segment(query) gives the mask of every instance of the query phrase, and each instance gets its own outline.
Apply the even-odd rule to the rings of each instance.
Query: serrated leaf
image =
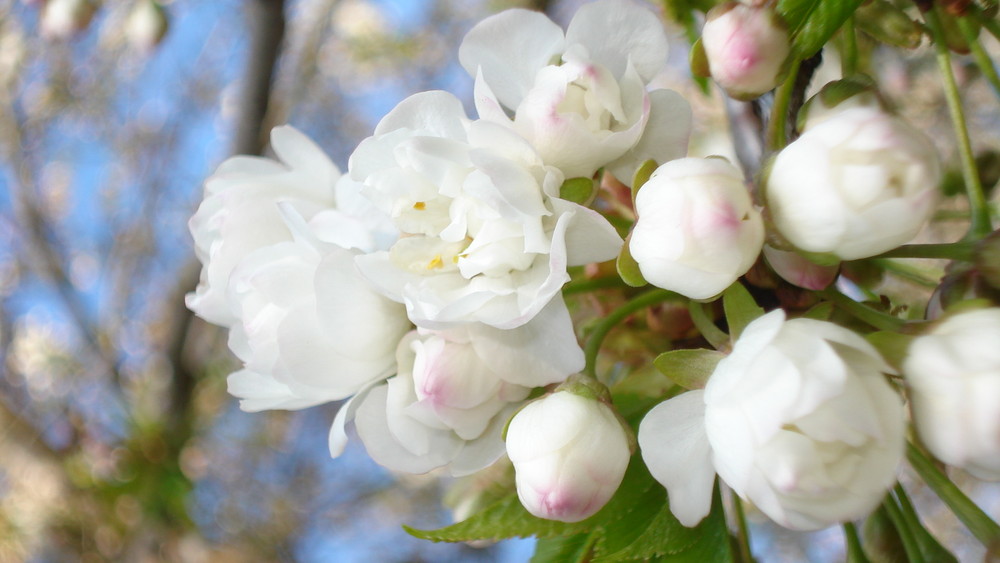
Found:
[[[595,196],[597,191],[594,180],[590,178],[582,177],[566,179],[560,188],[559,197],[562,199],[586,206],[590,204]]]
[[[725,354],[714,350],[702,349],[683,349],[669,351],[659,355],[654,361],[655,367],[677,384],[687,389],[702,389],[714,370],[719,361],[724,358]]]
[[[729,286],[723,294],[723,305],[731,337],[735,341],[749,323],[766,313],[764,309],[759,306],[746,288],[738,281]]]
[[[583,563],[590,560],[591,548],[591,534],[584,533],[572,536],[542,539],[537,541],[534,554],[529,562],[533,563]]]
[[[674,563],[700,563],[729,562],[734,560],[720,497],[716,486],[711,513],[696,527],[688,528],[679,523],[670,511],[667,503],[663,501],[658,512],[643,525],[640,533],[634,537],[625,548],[617,551],[600,554],[594,559],[595,563],[608,563],[630,561],[647,561],[651,560]],[[609,542],[615,537],[609,533],[602,538],[605,542]]]
[[[639,190],[649,179],[658,166],[655,160],[647,160],[637,169],[633,177],[631,191],[633,208],[635,204],[635,199]]]
[[[637,262],[632,256],[629,249],[630,245],[631,232],[626,238],[616,262],[616,267],[619,275],[626,284],[632,287],[640,287],[644,286],[648,283],[643,276]]]
[[[882,331],[865,335],[866,340],[876,348],[882,356],[889,364],[897,369],[900,369],[905,358],[910,344],[915,337],[894,332],[886,331]]]
[[[806,59],[816,54],[851,15],[863,1],[861,0],[779,0],[775,9],[789,27],[793,53],[801,59]]]

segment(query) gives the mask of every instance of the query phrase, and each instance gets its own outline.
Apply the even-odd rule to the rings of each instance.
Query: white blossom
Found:
[[[512,418],[507,430],[506,441],[507,453],[514,466],[517,492],[522,505],[532,514],[541,518],[576,523],[594,514],[608,502],[621,483],[630,458],[629,440],[622,424],[608,405],[596,399],[582,396],[569,391],[558,391],[527,405]]]
[[[921,440],[936,457],[947,464],[962,468],[981,479],[1000,480],[1000,345],[1000,308],[990,308],[956,314],[947,317],[928,333],[918,337],[911,343],[903,365],[903,372],[909,387],[913,417]]]
[[[762,218],[752,202],[741,173],[726,160],[719,158],[685,158],[672,161],[660,166],[638,192],[635,204],[638,218],[629,240],[629,249],[645,279],[654,285],[696,299],[706,299],[719,294],[752,266],[760,252],[765,237]]]
[[[672,513],[686,526],[696,525],[710,511],[713,480],[716,473],[731,489],[781,525],[795,530],[813,530],[864,516],[877,506],[894,482],[905,444],[905,423],[902,401],[882,375],[892,371],[871,345],[858,335],[832,323],[803,318],[785,321],[784,313],[778,309],[748,324],[731,353],[717,365],[704,390],[689,391],[655,407],[641,423],[638,437],[642,455],[654,477],[667,488]]]
[[[529,323],[516,329],[502,330],[479,324],[471,324],[443,331],[417,329],[401,341],[396,353],[398,368],[397,375],[362,392],[341,408],[331,430],[330,441],[331,454],[335,457],[341,453],[346,443],[345,425],[353,418],[359,436],[372,459],[388,468],[409,473],[422,473],[444,466],[454,475],[465,475],[479,470],[494,462],[505,451],[501,433],[509,417],[523,402],[532,388],[559,382],[584,366],[583,352],[576,340],[569,314],[562,298],[554,300]]]
[[[848,107],[825,117],[779,153],[770,170],[766,187],[766,203],[780,233],[801,250],[817,253],[831,253],[844,260],[864,258],[887,251],[910,241],[917,235],[935,209],[941,172],[936,151],[926,136],[903,121],[875,107]]]
[[[620,180],[629,184],[637,165],[649,158],[662,162],[685,155],[691,124],[691,110],[686,101],[673,91],[661,89],[646,91],[650,80],[663,69],[667,52],[667,41],[660,20],[648,9],[628,0],[602,0],[580,7],[565,32],[543,14],[521,9],[508,10],[479,22],[465,37],[459,50],[459,59],[466,70],[476,78],[475,100],[481,118],[509,125],[536,148],[545,163],[560,168],[567,177],[588,177],[604,165]],[[510,119],[504,108],[514,113]]]
[[[291,241],[292,237],[277,204],[282,202],[293,207],[297,213],[309,220],[321,211],[332,209],[336,206],[335,185],[341,176],[339,170],[317,146],[303,134],[288,126],[274,128],[271,134],[271,145],[279,160],[258,157],[238,156],[225,160],[205,182],[205,197],[189,223],[196,254],[203,265],[200,282],[195,291],[187,296],[186,305],[199,316],[212,323],[227,327],[236,321],[226,301],[230,274],[239,262],[252,251],[275,243]]]
[[[404,308],[375,292],[357,270],[353,261],[358,252],[316,238],[314,231],[289,207],[285,207],[289,227],[296,236],[293,240],[261,247],[247,254],[233,271],[229,285],[229,302],[236,322],[230,327],[229,346],[246,367],[228,378],[230,393],[240,398],[242,410],[295,409],[349,397],[372,382],[389,377],[395,368],[394,352],[397,344],[410,327]]]
[[[612,259],[620,249],[622,239],[599,213],[557,197],[564,175],[543,163],[532,147],[510,130],[494,123],[468,120],[457,98],[444,92],[425,92],[406,99],[380,122],[373,136],[362,142],[350,158],[351,176],[365,185],[365,194],[394,221],[402,236],[389,250],[359,257],[359,268],[386,296],[405,304],[411,320],[420,327],[440,329],[478,321],[498,328],[515,328],[531,320],[559,291],[568,278],[566,267]]]

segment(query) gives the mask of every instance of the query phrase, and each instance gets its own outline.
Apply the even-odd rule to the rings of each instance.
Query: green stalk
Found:
[[[974,260],[974,251],[975,243],[960,241],[953,243],[903,245],[878,255],[874,258],[923,258],[957,260],[970,262]]]
[[[754,561],[750,547],[749,533],[744,509],[740,498],[733,492],[732,497],[737,524],[737,540],[739,548],[740,561],[749,563]]]
[[[940,279],[935,279],[928,276],[926,272],[921,269],[889,259],[875,259],[874,262],[886,272],[897,277],[926,288],[933,289],[939,285]]]
[[[977,539],[988,549],[1000,545],[1000,526],[967,497],[919,448],[911,443],[907,447],[907,457],[912,467],[936,494],[942,500]]]
[[[595,326],[587,340],[584,348],[586,363],[583,373],[596,377],[596,360],[602,344],[609,332],[617,325],[636,312],[659,303],[680,298],[676,293],[660,289],[655,289],[639,295],[612,312],[598,323]]]
[[[841,29],[843,36],[843,49],[841,65],[843,78],[849,77],[855,74],[857,70],[858,52],[854,17],[852,14],[844,23]]]
[[[898,482],[893,490],[904,518],[914,536],[915,540],[924,556],[936,563],[958,563],[954,556],[946,549],[938,541],[926,528],[921,521],[904,488]]]
[[[920,550],[913,533],[903,515],[901,510],[894,499],[891,495],[887,495],[882,505],[897,531],[904,547],[909,563],[923,563],[925,560]]]
[[[605,277],[570,281],[563,286],[562,292],[564,296],[580,293],[586,293],[603,289],[628,287],[623,282],[619,276],[607,276]]]
[[[939,70],[944,82],[944,91],[958,145],[967,195],[970,204],[971,218],[970,228],[965,240],[978,240],[992,231],[986,201],[972,150],[967,124],[959,92],[951,66],[950,54],[944,36],[942,24],[937,13],[932,9],[922,13],[933,40]]]
[[[787,124],[788,112],[800,64],[797,59],[792,62],[785,80],[776,91],[773,108],[768,126],[767,137],[767,148],[773,151],[780,151],[787,143]]]
[[[976,31],[971,20],[967,15],[957,18],[958,26],[966,42],[969,46],[972,55],[976,63],[984,77],[993,89],[995,94],[1000,98],[1000,76],[988,55],[978,40]]]
[[[712,346],[718,350],[730,347],[730,336],[716,326],[712,318],[707,313],[706,308],[709,304],[692,301],[688,305],[688,310],[694,324],[701,334]]]
[[[905,325],[905,321],[870,308],[844,295],[832,287],[818,292],[821,297],[833,302],[835,306],[862,321],[880,330],[897,332]]]
[[[870,563],[870,562],[863,550],[861,544],[856,528],[852,522],[843,522],[842,527],[845,535],[847,556],[847,563]]]

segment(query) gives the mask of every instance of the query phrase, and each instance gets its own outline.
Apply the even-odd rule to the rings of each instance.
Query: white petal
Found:
[[[270,376],[243,369],[230,374],[227,379],[227,389],[230,394],[241,399],[240,404],[240,409],[246,412],[257,412],[265,410],[298,410],[334,400],[334,397],[321,394],[311,394],[307,396],[303,396],[296,393],[289,387]]]
[[[307,136],[293,127],[286,125],[273,128],[271,132],[271,148],[279,158],[290,167],[304,172],[316,180],[322,188],[331,190],[341,175],[339,170],[330,160],[326,153],[321,149]]]
[[[647,8],[629,0],[601,0],[581,7],[571,21],[566,33],[567,45],[580,44],[586,47],[594,61],[602,64],[618,77],[622,76],[630,60],[647,83],[662,70],[666,62],[668,43],[662,24],[655,14]]]
[[[374,130],[375,137],[399,129],[408,129],[426,135],[456,140],[465,140],[465,128],[469,121],[460,100],[452,94],[442,91],[426,91],[411,96],[403,100],[380,121]]]
[[[470,76],[476,76],[480,70],[501,103],[511,109],[516,108],[525,94],[533,85],[535,74],[539,69],[550,64],[553,58],[563,52],[565,43],[562,29],[542,13],[520,9],[511,9],[485,19],[468,32],[459,49],[459,60]]]
[[[688,144],[692,126],[692,113],[689,103],[677,93],[671,90],[660,89],[649,92],[650,104],[649,116],[642,136],[633,148],[616,161],[607,165],[607,169],[621,182],[630,186],[636,169],[644,162],[651,159],[660,164],[683,157],[687,154]]]
[[[651,410],[640,423],[638,439],[642,457],[654,478],[668,490],[670,510],[684,526],[694,527],[711,511],[712,491],[715,475],[711,459],[711,449],[705,432],[704,417],[705,407],[703,390],[687,392],[662,403]]]
[[[481,359],[493,367],[499,376],[508,382],[529,387],[539,387],[565,380],[569,376],[583,369],[585,361],[583,351],[576,338],[567,308],[561,296],[556,296],[529,323],[514,329],[502,330],[483,325],[472,328],[472,344]]]

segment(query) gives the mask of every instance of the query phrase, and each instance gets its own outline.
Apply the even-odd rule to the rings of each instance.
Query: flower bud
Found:
[[[775,158],[766,183],[766,203],[777,228],[786,239],[801,250],[816,253],[829,253],[845,261],[873,256],[907,243],[917,235],[935,209],[941,172],[936,152],[928,137],[905,122],[875,107],[852,107],[840,111],[811,126]]]
[[[794,252],[780,250],[764,244],[763,253],[767,262],[781,278],[798,287],[815,291],[821,290],[829,286],[837,277],[839,270],[839,265],[823,265],[817,264]]]
[[[734,1],[716,7],[709,12],[703,30],[701,40],[712,78],[732,97],[747,100],[755,98],[772,89],[779,83],[784,64],[790,52],[790,43],[787,30],[771,8],[745,5]]]
[[[127,18],[125,26],[125,33],[128,43],[134,48],[145,53],[151,52],[162,40],[167,31],[168,21],[163,7],[154,0],[140,0],[133,7]]]
[[[903,366],[904,375],[909,386],[913,416],[917,430],[923,442],[936,457],[947,464],[962,468],[981,479],[1000,480],[1000,347],[1000,308],[990,308],[961,313],[948,317],[929,333],[916,338],[911,344]]]
[[[638,219],[629,241],[629,249],[645,279],[656,286],[677,292],[694,299],[706,299],[718,294],[749,269],[759,255],[764,237],[764,228],[760,214],[754,206],[739,171],[726,160],[718,158],[686,158],[671,161],[659,167],[637,193],[636,200]]]
[[[40,21],[40,29],[42,36],[47,39],[58,40],[67,39],[87,28],[96,10],[94,3],[90,0],[48,0],[44,5]]]
[[[592,515],[605,505],[620,485],[630,458],[630,448],[628,434],[610,406],[594,398],[586,397],[567,390],[554,393],[527,405],[513,417],[508,426],[506,437],[507,453],[515,468],[516,485],[520,501],[529,512],[541,518],[566,522],[577,522]]]

